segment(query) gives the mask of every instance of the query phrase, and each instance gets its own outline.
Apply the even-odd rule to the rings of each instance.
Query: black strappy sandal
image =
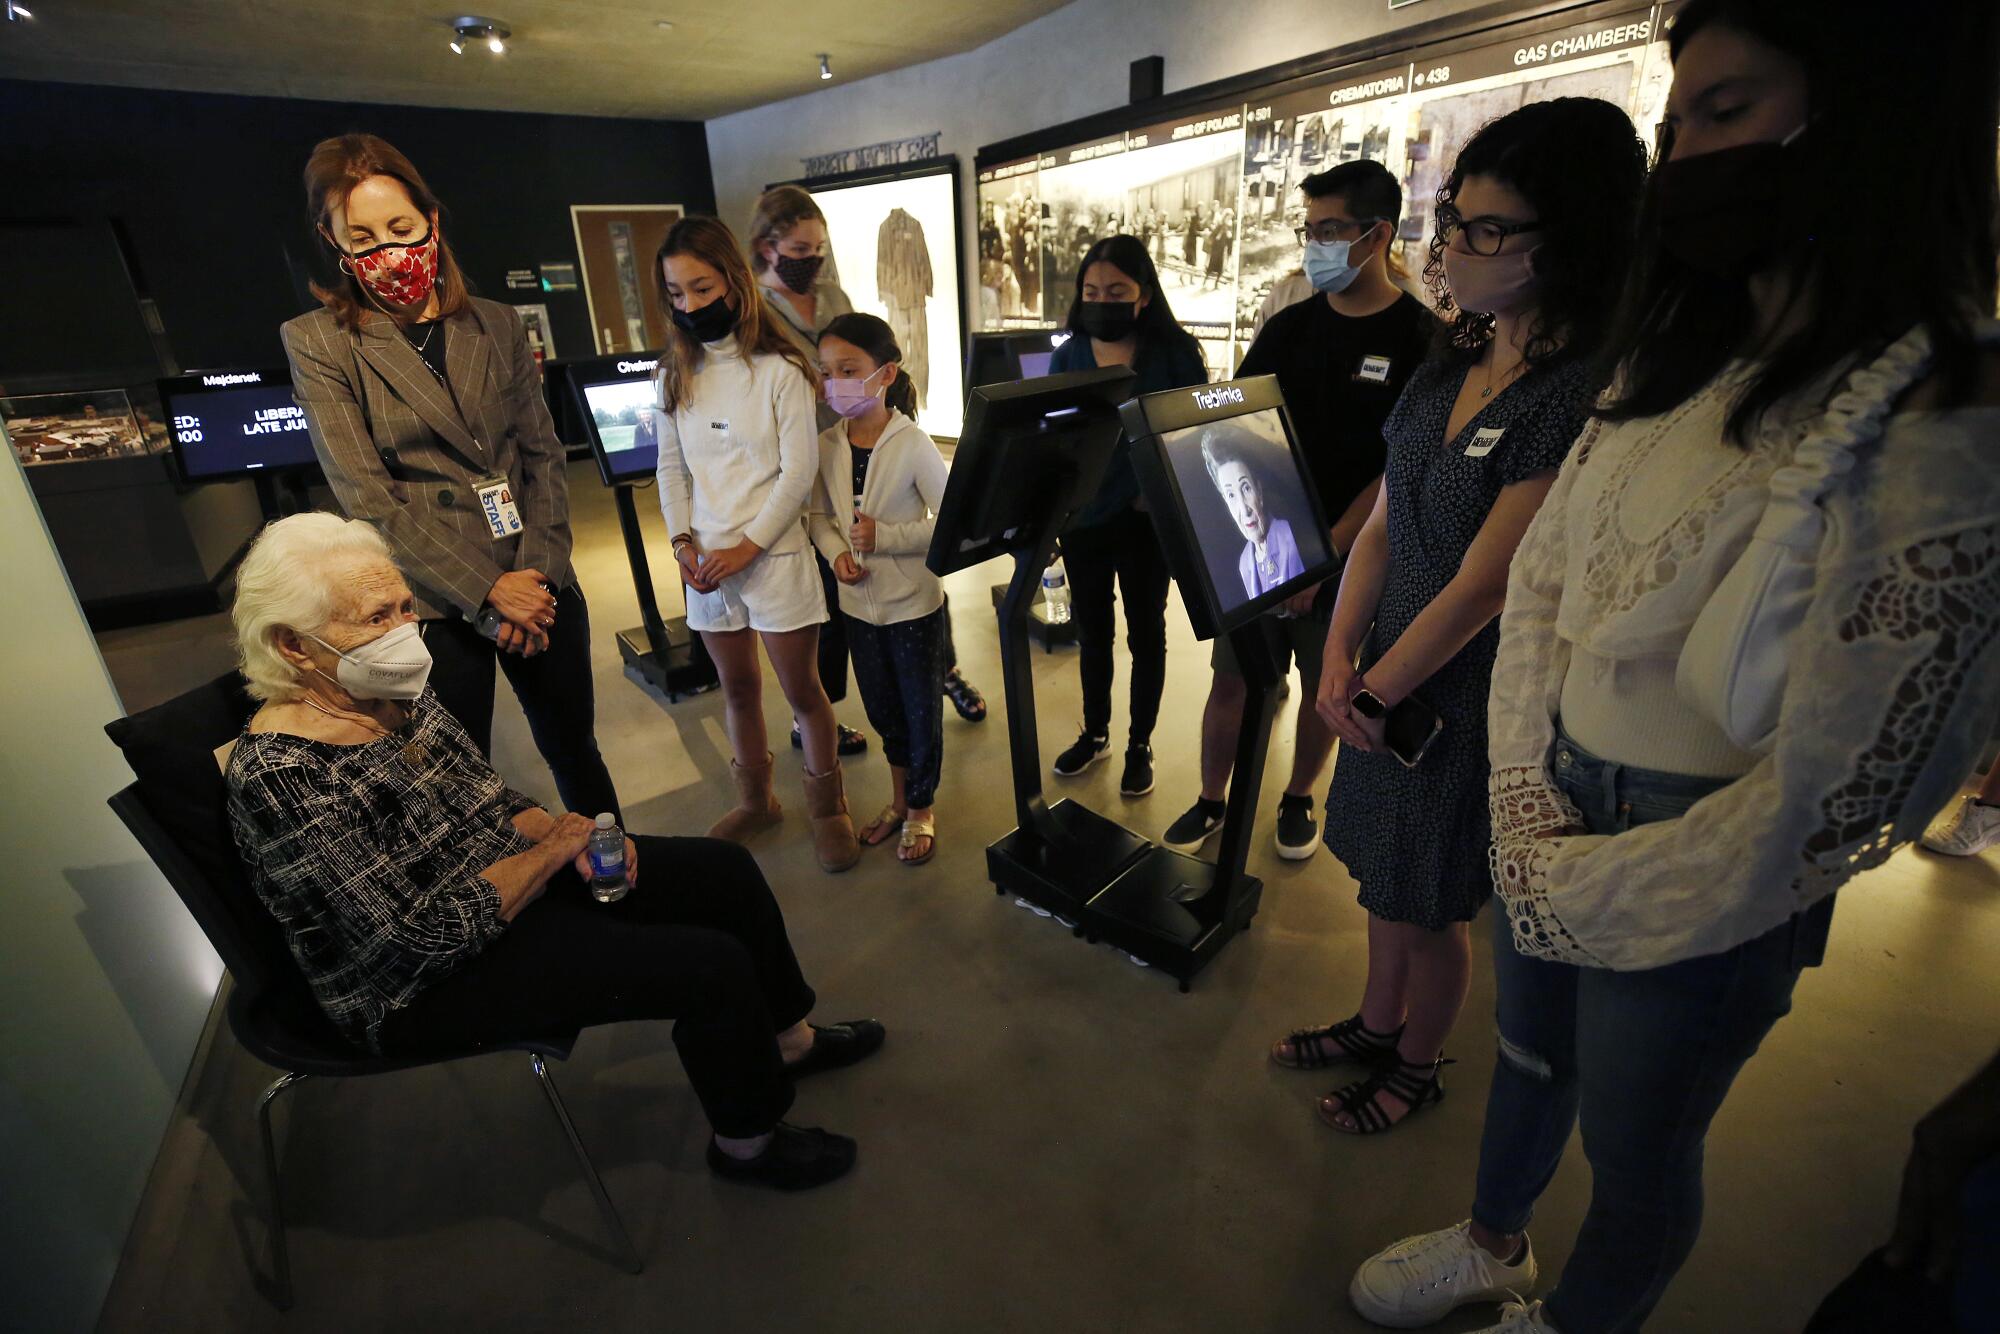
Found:
[[[1384,1034],[1367,1028],[1358,1014],[1327,1027],[1295,1031],[1284,1040],[1292,1045],[1294,1058],[1288,1061],[1278,1054],[1279,1043],[1272,1046],[1272,1062],[1284,1069],[1313,1070],[1344,1062],[1356,1062],[1372,1066],[1393,1065],[1403,1028]],[[1330,1042],[1337,1049],[1331,1053],[1325,1049]]]
[[[1330,1110],[1323,1099],[1317,1109],[1321,1121],[1348,1134],[1373,1135],[1385,1132],[1403,1123],[1426,1107],[1443,1101],[1444,1091],[1441,1079],[1442,1066],[1455,1063],[1442,1057],[1437,1062],[1420,1064],[1398,1061],[1394,1068],[1381,1072],[1328,1096],[1339,1105]],[[1381,1107],[1380,1096],[1385,1092],[1403,1101],[1408,1108],[1401,1118],[1394,1119]],[[1337,1119],[1342,1113],[1352,1118],[1354,1126],[1345,1125]]]
[[[944,677],[944,691],[963,720],[974,723],[982,721],[987,717],[988,710],[986,702],[980,691],[967,680],[956,667]]]

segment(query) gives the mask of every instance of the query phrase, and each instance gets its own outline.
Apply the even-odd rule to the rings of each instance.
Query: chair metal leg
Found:
[[[637,1274],[643,1271],[643,1264],[579,1136],[540,1053],[530,1053],[531,1064],[552,1109],[566,1136],[586,1180],[590,1187],[615,1246],[622,1253],[621,1264],[629,1273]]]
[[[277,1306],[282,1310],[289,1310],[294,1303],[283,1209],[282,1189],[270,1109],[278,1096],[309,1076],[290,1071],[273,1082],[258,1098],[257,1111],[263,1147],[269,1203],[269,1227]]]

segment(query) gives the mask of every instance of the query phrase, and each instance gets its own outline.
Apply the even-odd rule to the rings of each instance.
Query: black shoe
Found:
[[[1221,828],[1226,812],[1226,802],[1199,799],[1192,807],[1168,827],[1161,839],[1162,845],[1173,851],[1186,855],[1194,855]]]
[[[1091,766],[1109,758],[1108,737],[1091,735],[1086,732],[1080,734],[1076,742],[1057,757],[1053,767],[1056,775],[1068,778],[1080,775]]]
[[[1121,795],[1128,797],[1138,797],[1151,793],[1155,784],[1152,752],[1149,744],[1140,743],[1127,747],[1120,787]]]
[[[1319,844],[1319,829],[1313,815],[1313,799],[1308,795],[1283,795],[1278,805],[1276,832],[1276,847],[1281,858],[1294,861],[1306,860],[1313,856]]]
[[[804,1128],[781,1122],[775,1127],[770,1144],[755,1159],[736,1159],[723,1152],[712,1140],[706,1154],[711,1171],[723,1179],[795,1192],[820,1186],[846,1174],[854,1165],[858,1149],[853,1139],[816,1128]]]
[[[871,1018],[823,1026],[812,1026],[814,1044],[805,1056],[784,1068],[794,1081],[814,1074],[855,1064],[878,1050],[885,1040],[886,1030],[880,1022]]]
[[[944,691],[961,718],[969,722],[981,722],[987,717],[988,708],[982,693],[964,677],[958,668],[954,667],[944,678]]]
[[[837,754],[843,757],[849,757],[864,753],[868,747],[868,739],[865,734],[845,725],[837,724]],[[794,749],[803,750],[802,734],[796,722],[791,732],[791,744]]]

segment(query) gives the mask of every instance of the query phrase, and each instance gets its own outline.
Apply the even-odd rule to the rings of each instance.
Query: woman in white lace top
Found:
[[[1490,699],[1491,794],[1500,1042],[1470,1223],[1404,1241],[1363,1264],[1350,1291],[1363,1315],[1408,1328],[1467,1302],[1513,1295],[1496,1330],[1638,1330],[1692,1249],[1700,1228],[1702,1141],[1734,1078],[1790,1004],[1801,969],[1821,961],[1837,888],[1918,835],[1968,775],[2000,711],[2000,327],[1980,316],[1995,307],[1994,8],[1924,0],[1893,31],[1851,8],[1785,0],[1690,0],[1671,31],[1675,79],[1642,251],[1611,360],[1613,383],[1522,543],[1512,569]],[[1537,1275],[1525,1227],[1580,1117],[1594,1181],[1591,1205],[1557,1285],[1544,1302],[1523,1303]],[[1924,218],[1922,243],[1885,236],[1889,217]],[[1721,1326],[1749,1328],[1770,1316],[1744,1310]]]

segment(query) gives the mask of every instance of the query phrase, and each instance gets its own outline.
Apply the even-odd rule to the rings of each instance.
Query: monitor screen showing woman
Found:
[[[1164,433],[1162,440],[1220,612],[1226,615],[1332,559],[1326,536],[1314,521],[1309,483],[1292,453],[1278,409],[1267,409]]]

